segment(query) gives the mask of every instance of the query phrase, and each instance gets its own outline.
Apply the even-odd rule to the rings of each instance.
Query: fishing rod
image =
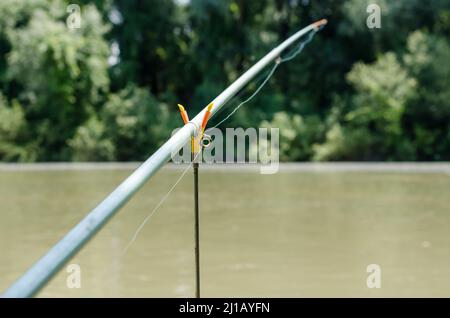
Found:
[[[206,106],[202,111],[180,129],[100,203],[91,211],[73,228],[43,256],[5,291],[2,297],[33,297],[62,267],[67,262],[104,226],[107,222],[157,171],[193,137],[197,136],[208,108]],[[294,34],[272,50],[242,75],[212,101],[213,105],[209,111],[211,118],[215,114],[248,83],[270,63],[279,59],[284,51],[309,32],[316,32],[328,22],[324,19],[307,26]]]

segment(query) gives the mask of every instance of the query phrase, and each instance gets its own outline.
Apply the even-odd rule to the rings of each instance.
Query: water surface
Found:
[[[306,297],[314,296],[367,297],[450,296],[450,176],[445,173],[315,172],[288,170],[274,175],[261,175],[254,171],[217,169],[201,171],[201,240],[202,296],[209,297]],[[165,169],[141,190],[71,262],[81,265],[81,289],[66,288],[67,271],[61,271],[38,296],[45,297],[180,297],[194,295],[193,215],[192,174],[188,173],[150,221],[124,256],[123,250],[142,221],[153,209],[183,171],[179,169]],[[79,171],[0,171],[0,291],[9,285],[132,171],[111,169]],[[380,264],[382,271],[382,288],[369,290],[366,285],[368,264]]]

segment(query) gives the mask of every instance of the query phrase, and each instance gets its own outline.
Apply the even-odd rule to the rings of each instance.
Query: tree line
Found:
[[[185,104],[191,114],[196,113],[269,50],[297,30],[318,19],[327,18],[329,23],[296,59],[280,66],[269,82],[251,103],[241,109],[221,127],[280,127],[280,157],[286,161],[375,160],[429,161],[450,160],[450,2],[446,0],[376,0],[321,0],[266,0],[262,1],[226,0],[198,0],[182,1],[158,0],[136,1],[122,0],[72,1],[56,0],[1,0],[0,5],[0,161],[78,161],[143,160],[159,147],[181,123],[176,104]],[[381,8],[381,29],[371,29],[366,26],[367,5],[376,2]],[[67,25],[67,5],[74,2],[81,7],[81,29],[70,30]],[[249,96],[262,80],[255,80],[231,103],[229,108]]]

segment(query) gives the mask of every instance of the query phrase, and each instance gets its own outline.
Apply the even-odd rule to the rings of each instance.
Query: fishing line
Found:
[[[235,96],[225,103],[215,115],[218,119],[222,115],[227,112],[237,104],[238,103],[234,101],[240,101],[247,97],[248,96],[248,92],[251,91],[252,86],[253,87],[259,87],[259,84],[263,82],[271,71],[271,68],[270,70],[266,70],[257,75],[253,81],[247,86],[241,89]],[[217,125],[214,127],[208,129],[216,128],[215,127],[219,125]]]
[[[276,60],[274,65],[264,80],[260,85],[255,91],[255,92],[233,109],[233,111],[229,114],[222,120],[214,126],[206,130],[206,132],[210,130],[215,128],[227,120],[233,115],[235,114],[237,110],[250,101],[258,94],[267,83],[274,74],[279,65],[283,63],[291,61],[293,59],[301,53],[307,44],[309,44],[313,39],[316,33],[324,27],[322,26],[317,29],[310,32],[308,35],[307,39],[299,43],[298,47],[294,49],[290,52],[283,58],[281,57],[277,60]]]
[[[323,27],[323,25],[316,30],[314,30],[309,33],[307,39],[299,43],[298,47],[287,54],[286,53],[286,57],[281,59],[281,63],[287,62],[293,59],[301,53],[307,44],[309,44],[313,39],[316,33],[320,31]]]
[[[195,160],[199,154],[197,154],[192,161],[188,166],[182,173],[175,183],[172,186],[169,190],[162,198],[153,210],[148,214],[140,225],[137,229],[132,237],[132,238],[128,243],[124,249],[121,256],[124,256],[127,252],[130,246],[134,243],[138,236],[140,232],[147,223],[160,207],[166,200],[175,188],[183,178],[189,170],[195,161]]]
[[[214,126],[208,129],[207,131],[215,128],[227,120],[242,106],[254,98],[265,85],[270,79],[273,75],[279,64],[275,64],[265,79],[252,95],[242,102],[229,114],[222,120]]]

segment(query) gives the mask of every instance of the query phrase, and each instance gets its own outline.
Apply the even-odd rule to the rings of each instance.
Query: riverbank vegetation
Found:
[[[192,114],[198,111],[275,45],[300,28],[318,19],[327,18],[330,22],[299,57],[280,67],[268,84],[252,102],[241,109],[221,127],[280,127],[281,158],[286,161],[337,161],[341,160],[384,161],[450,161],[450,4],[448,0],[422,0],[370,1],[381,6],[381,29],[369,29],[366,24],[368,0],[283,1],[194,0],[188,1],[149,0],[136,2],[123,0],[71,1],[81,6],[81,29],[70,30],[67,25],[67,0],[2,0],[0,4],[0,161],[116,161],[143,160],[160,146],[180,123],[176,103],[186,104]],[[256,88],[256,81],[239,96],[242,100]]]

